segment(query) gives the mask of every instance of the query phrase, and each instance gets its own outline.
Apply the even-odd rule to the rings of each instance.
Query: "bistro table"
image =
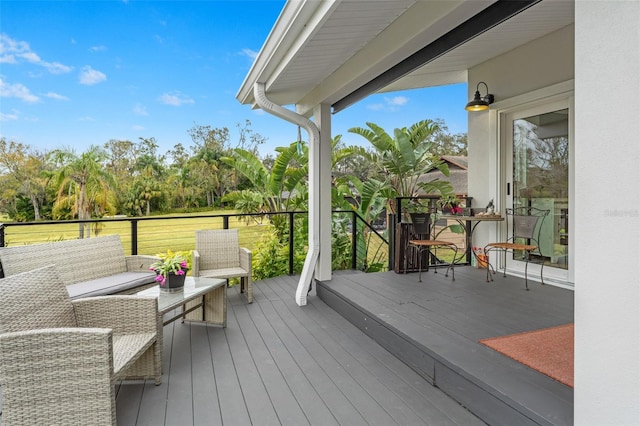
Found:
[[[158,310],[160,314],[164,315],[178,308],[182,308],[180,313],[164,321],[163,326],[180,318],[192,321],[201,321],[210,324],[215,324],[226,327],[227,317],[227,289],[226,280],[222,279],[195,277],[187,276],[182,290],[170,292],[161,292],[159,286],[155,286],[136,293],[139,296],[153,296],[158,298]],[[198,308],[201,312],[195,312]]]
[[[465,230],[466,236],[466,256],[467,262],[471,262],[471,256],[475,256],[476,264],[479,260],[477,254],[472,249],[472,235],[479,223],[484,222],[495,222],[504,221],[504,217],[500,215],[476,215],[472,216],[464,215],[440,215],[437,219],[453,220],[457,221]]]

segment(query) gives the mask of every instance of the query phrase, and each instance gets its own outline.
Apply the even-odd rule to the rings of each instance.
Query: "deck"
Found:
[[[176,322],[164,327],[164,374],[162,384],[127,382],[117,385],[117,413],[119,425],[270,425],[274,424],[297,425],[453,425],[514,424],[511,413],[503,410],[487,414],[494,407],[486,399],[506,390],[511,404],[536,413],[540,405],[550,404],[546,413],[531,416],[519,424],[572,424],[572,390],[478,344],[478,339],[571,322],[573,317],[573,292],[551,287],[533,285],[530,293],[522,290],[521,281],[514,278],[498,279],[492,284],[485,283],[481,271],[468,267],[456,268],[455,284],[438,273],[423,275],[423,283],[417,283],[417,274],[338,272],[331,281],[312,288],[306,307],[298,307],[293,300],[298,277],[279,277],[254,283],[254,303],[248,306],[240,296],[236,285],[229,290],[228,328]],[[437,387],[427,371],[413,362],[413,370],[391,353],[418,355],[408,346],[389,346],[389,340],[377,343],[347,318],[375,337],[385,339],[386,333],[370,333],[374,323],[404,335],[403,340],[410,341],[415,330],[431,333],[425,354],[418,356],[430,363],[446,365],[451,374],[438,369]],[[367,316],[369,322],[364,328],[350,308],[362,311],[374,310],[379,316]],[[341,300],[337,307],[344,317],[319,298],[316,291],[328,299]],[[391,325],[381,319],[390,315]]]
[[[227,328],[176,322],[165,326],[164,370],[163,383],[156,387],[151,383],[125,383],[118,387],[117,412],[119,425],[276,425],[387,425],[400,424],[465,425],[484,424],[480,420],[408,367],[349,323],[312,293],[305,308],[298,307],[294,301],[297,277],[280,277],[254,283],[254,303],[249,305],[238,295],[237,286],[230,288]]]
[[[531,369],[478,343],[480,339],[501,336],[555,326],[573,322],[573,291],[530,283],[531,291],[524,291],[524,279],[498,275],[492,283],[485,283],[485,271],[468,267],[457,267],[455,283],[442,274],[423,273],[423,283],[417,283],[418,273],[396,274],[392,272],[376,274],[337,273],[332,280],[318,285],[318,293],[321,298],[362,330],[420,373],[425,379],[434,384],[488,423],[495,425],[535,424],[550,425],[573,425],[573,389]]]

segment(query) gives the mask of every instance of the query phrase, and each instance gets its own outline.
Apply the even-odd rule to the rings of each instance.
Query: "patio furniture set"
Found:
[[[482,259],[478,259],[478,254],[471,250],[473,232],[479,223],[503,221],[505,217],[493,214],[469,216],[457,215],[441,215],[438,219],[451,219],[456,221],[466,234],[467,258],[471,255],[476,257],[476,262],[485,264],[487,271],[487,282],[493,281],[493,275],[497,272],[489,260],[489,254],[496,251],[503,254],[503,276],[506,276],[506,254],[510,252],[520,257],[525,263],[525,289],[529,291],[527,274],[529,262],[537,261],[536,255],[540,259],[541,269],[540,273],[541,283],[544,284],[543,274],[544,258],[540,252],[539,243],[542,223],[551,211],[530,207],[518,207],[506,209],[507,230],[508,236],[504,241],[491,242],[485,245],[482,251]],[[452,271],[452,281],[456,281],[453,267],[457,260],[458,247],[455,243],[438,238],[440,233],[435,233],[435,227],[432,220],[434,213],[426,213],[414,213],[410,215],[412,222],[412,230],[407,242],[406,251],[415,251],[418,255],[419,276],[417,281],[421,282],[421,274],[423,267],[427,270],[431,267],[437,272],[437,266],[447,267],[445,275]],[[436,255],[439,248],[445,248],[453,252],[453,258],[449,261],[444,261]],[[405,254],[404,259],[410,259],[409,255]]]
[[[120,239],[117,235],[26,246],[0,248],[0,381],[2,392],[1,420],[7,424],[48,424],[54,420],[62,424],[73,423],[99,425],[115,423],[115,385],[118,380],[151,379],[159,386],[162,378],[162,347],[163,325],[178,319],[201,322],[226,327],[227,309],[227,286],[229,278],[240,277],[248,302],[252,302],[251,252],[239,246],[237,230],[199,231],[193,258],[193,276],[187,277],[183,291],[169,293],[161,292],[149,265],[158,258],[151,256],[125,256]]]

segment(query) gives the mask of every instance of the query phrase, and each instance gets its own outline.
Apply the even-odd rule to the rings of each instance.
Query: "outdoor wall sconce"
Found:
[[[468,103],[465,108],[468,111],[476,112],[477,111],[484,111],[489,109],[489,105],[494,102],[494,95],[489,93],[487,84],[482,81],[477,84],[476,91],[473,100]],[[480,84],[484,85],[486,89],[486,95],[483,97],[480,96],[479,88]]]

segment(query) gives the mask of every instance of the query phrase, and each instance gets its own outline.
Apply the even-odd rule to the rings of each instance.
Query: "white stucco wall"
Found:
[[[496,98],[495,108],[508,99],[575,78],[575,148],[573,225],[575,260],[575,379],[574,400],[576,425],[640,425],[640,200],[638,188],[640,181],[640,0],[620,1],[576,1],[575,27],[569,27],[478,66],[469,71],[469,99],[473,94],[477,81],[486,81]],[[469,114],[469,192],[474,198],[475,205],[481,206],[494,196],[498,184],[493,157],[497,157],[496,111]],[[476,237],[489,239],[491,231],[479,226]]]
[[[522,95],[574,79],[574,26],[570,25],[557,31],[483,63],[469,70],[468,75],[469,99],[472,99],[478,82],[483,81],[487,83],[489,90],[495,97],[495,103],[488,112],[468,113],[468,152],[469,166],[468,181],[469,195],[473,197],[473,206],[484,207],[490,199],[494,199],[499,209],[504,210],[500,192],[503,187],[498,165],[499,151],[497,121],[497,111],[506,104],[513,106],[509,101]],[[478,226],[474,236],[474,244],[483,245],[487,242],[495,239],[498,225],[490,226]],[[484,86],[480,87],[481,96],[485,94]]]
[[[640,425],[640,419],[640,196],[640,19],[640,2],[636,0],[622,1],[576,1],[576,20],[575,135],[576,140],[575,265],[575,383],[574,400],[576,425]]]
[[[485,81],[495,98],[494,109],[507,99],[574,78],[574,26],[571,25],[470,69],[468,73],[469,99],[472,99],[478,82]],[[486,177],[494,174],[495,163],[490,159],[496,155],[497,141],[496,129],[492,125],[492,112],[468,113],[469,121],[468,133],[469,145],[469,194],[473,196],[477,206],[484,206],[491,198],[495,197],[495,182],[488,184]],[[480,94],[484,95],[484,89],[482,85]]]

